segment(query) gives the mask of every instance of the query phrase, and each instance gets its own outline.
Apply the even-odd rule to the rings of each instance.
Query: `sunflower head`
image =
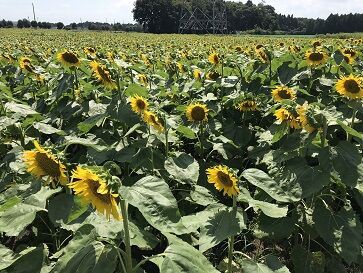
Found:
[[[351,58],[355,59],[357,56],[357,52],[353,49],[349,48],[345,48],[347,49],[344,49],[342,53],[345,55],[349,55]]]
[[[207,117],[208,113],[209,110],[205,104],[195,103],[190,105],[186,108],[186,115],[189,121],[196,122],[198,122],[207,121]]]
[[[148,80],[146,76],[147,75],[142,74],[138,74],[137,77],[138,80],[142,85],[147,86],[148,84]]]
[[[305,53],[305,57],[307,61],[310,66],[317,66],[321,64],[325,63],[328,57],[325,51],[316,49],[317,50],[309,50]]]
[[[285,86],[279,86],[272,90],[272,96],[275,102],[280,102],[285,99],[294,100],[296,99],[296,92],[292,89]]]
[[[314,41],[313,41],[312,45],[315,49],[316,48],[321,46],[321,42],[318,40]]]
[[[51,182],[54,187],[56,182],[57,184],[58,182],[62,185],[66,185],[68,181],[66,174],[66,170],[65,166],[61,163],[57,157],[50,152],[46,150],[42,147],[40,145],[36,140],[34,143],[35,149],[30,151],[24,151],[23,155],[23,159],[27,167],[27,171],[33,175],[39,178],[47,177],[47,183]]]
[[[274,114],[277,119],[280,123],[286,122],[290,127],[296,129],[300,129],[301,127],[300,121],[296,118],[298,117],[288,110],[284,108],[279,108],[281,109],[276,110]]]
[[[210,63],[214,65],[218,65],[220,60],[218,54],[215,52],[211,53],[208,57],[208,60]]]
[[[93,170],[89,168],[80,167],[78,166],[76,170],[73,171],[72,176],[72,183],[68,183],[68,187],[74,190],[75,194],[80,196],[86,203],[91,203],[94,208],[100,213],[106,215],[106,219],[110,219],[111,215],[117,220],[121,220],[122,218],[119,212],[117,202],[118,195],[111,192],[104,178],[99,174]]]
[[[361,99],[363,96],[363,78],[351,75],[347,77],[343,77],[336,83],[335,87],[338,93],[343,96],[348,98],[349,99]]]
[[[238,187],[238,180],[232,172],[226,166],[222,165],[217,165],[219,166],[212,167],[207,169],[206,172],[208,178],[208,182],[212,184],[214,184],[215,188],[219,191],[223,191],[223,195],[227,194],[228,196],[232,196],[237,195],[240,191]]]
[[[116,86],[116,84],[112,79],[109,72],[104,65],[102,65],[99,63],[95,61],[92,61],[90,64],[93,73],[99,82],[100,82],[105,86],[110,89],[114,89]]]
[[[76,67],[80,66],[81,62],[77,55],[73,52],[66,50],[65,51],[58,53],[57,56],[58,61],[64,66],[69,67]]]
[[[132,110],[136,113],[142,113],[147,110],[148,106],[148,103],[146,99],[138,95],[134,96],[130,99],[130,102]]]
[[[186,72],[185,67],[182,63],[178,62],[177,65],[178,70],[181,74],[182,73]]]
[[[160,133],[164,131],[164,128],[162,120],[159,119],[156,114],[150,111],[144,111],[143,114],[143,118],[146,123],[151,126],[155,129]]]
[[[96,49],[92,47],[86,47],[85,46],[84,51],[87,55],[95,56],[96,54]]]
[[[193,71],[193,75],[196,80],[200,80],[202,76],[202,72],[198,69],[196,69]]]
[[[270,58],[266,50],[263,49],[265,48],[261,48],[261,49],[257,51],[258,57],[259,57],[261,61],[265,63],[270,61]]]
[[[316,129],[310,122],[308,115],[309,105],[306,103],[302,104],[304,105],[299,105],[297,106],[296,111],[298,115],[297,119],[301,125],[302,128],[309,133],[311,133],[315,131]]]
[[[20,60],[19,65],[21,69],[25,71],[30,73],[34,73],[34,68],[32,64],[31,65],[31,60],[27,57],[22,57]]]
[[[252,111],[256,111],[258,106],[256,101],[252,99],[247,99],[240,102],[236,105],[236,107],[239,111],[244,112]]]
[[[213,81],[217,80],[220,76],[221,75],[217,72],[215,71],[211,71],[207,73],[206,78],[209,80],[213,80]]]

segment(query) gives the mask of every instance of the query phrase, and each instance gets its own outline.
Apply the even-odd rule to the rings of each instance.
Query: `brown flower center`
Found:
[[[291,95],[289,91],[285,89],[282,89],[278,91],[278,96],[283,99],[291,99]]]
[[[204,108],[200,106],[194,106],[191,111],[191,116],[193,120],[197,121],[201,121],[205,119],[206,114]]]
[[[74,53],[68,52],[64,52],[62,55],[63,60],[67,62],[68,63],[74,64],[78,63],[79,59],[78,58]]]
[[[98,65],[97,68],[97,70],[99,74],[104,81],[111,82],[111,79],[108,72],[104,70],[101,66]]]
[[[136,102],[136,104],[138,108],[138,109],[143,110],[146,108],[146,105],[144,101],[140,99],[139,98]]]
[[[228,174],[225,173],[221,171],[218,171],[217,175],[219,180],[223,185],[227,187],[231,187],[233,186],[233,182]]]
[[[94,180],[88,180],[88,184],[89,188],[96,197],[104,203],[109,204],[111,204],[111,195],[109,193],[105,194],[101,194],[98,192],[97,191],[100,186],[100,183],[98,181]]]
[[[38,165],[46,175],[51,176],[49,177],[57,178],[61,175],[59,163],[54,160],[51,158],[45,153],[37,152],[35,156],[35,159]]]
[[[360,92],[360,87],[358,83],[353,79],[349,79],[351,80],[346,80],[344,83],[344,87],[347,92],[353,93],[355,94]]]
[[[324,57],[324,55],[322,53],[318,52],[314,52],[309,55],[309,60],[310,60],[314,62],[322,61]]]

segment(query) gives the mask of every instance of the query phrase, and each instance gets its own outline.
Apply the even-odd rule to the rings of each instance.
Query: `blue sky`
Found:
[[[65,23],[84,21],[99,21],[112,23],[117,22],[124,23],[133,22],[132,12],[134,0],[9,0],[0,0],[0,18],[15,20],[21,18],[28,18],[32,19],[32,12],[31,3],[35,3],[37,21],[47,21],[54,22],[61,21]],[[265,0],[264,3],[273,5],[278,13],[288,14],[292,14],[296,17],[326,18],[331,13],[363,13],[363,0],[269,0]],[[254,3],[262,2],[259,0],[253,0]],[[247,0],[241,1],[246,2]]]

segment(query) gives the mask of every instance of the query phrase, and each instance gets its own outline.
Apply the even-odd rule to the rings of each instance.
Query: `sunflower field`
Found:
[[[0,273],[99,273],[130,272],[211,273],[217,272],[266,273],[362,273],[363,141],[363,38],[358,36],[349,39],[288,37],[161,35],[43,30],[8,30],[0,30],[0,247]]]

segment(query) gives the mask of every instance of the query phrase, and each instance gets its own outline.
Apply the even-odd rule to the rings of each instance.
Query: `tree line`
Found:
[[[224,6],[226,10],[228,27],[228,32],[233,33],[247,31],[259,33],[300,34],[320,34],[346,32],[363,32],[363,14],[348,14],[344,15],[332,14],[326,19],[322,19],[296,18],[292,15],[286,15],[278,14],[273,6],[264,4],[263,2],[256,5],[249,0],[245,3],[219,0],[216,1],[210,0],[136,0],[133,11],[134,19],[143,26],[144,31],[154,33],[178,33],[180,15],[187,9],[194,10],[196,7],[209,17],[213,17],[213,5],[216,5],[217,10]]]

